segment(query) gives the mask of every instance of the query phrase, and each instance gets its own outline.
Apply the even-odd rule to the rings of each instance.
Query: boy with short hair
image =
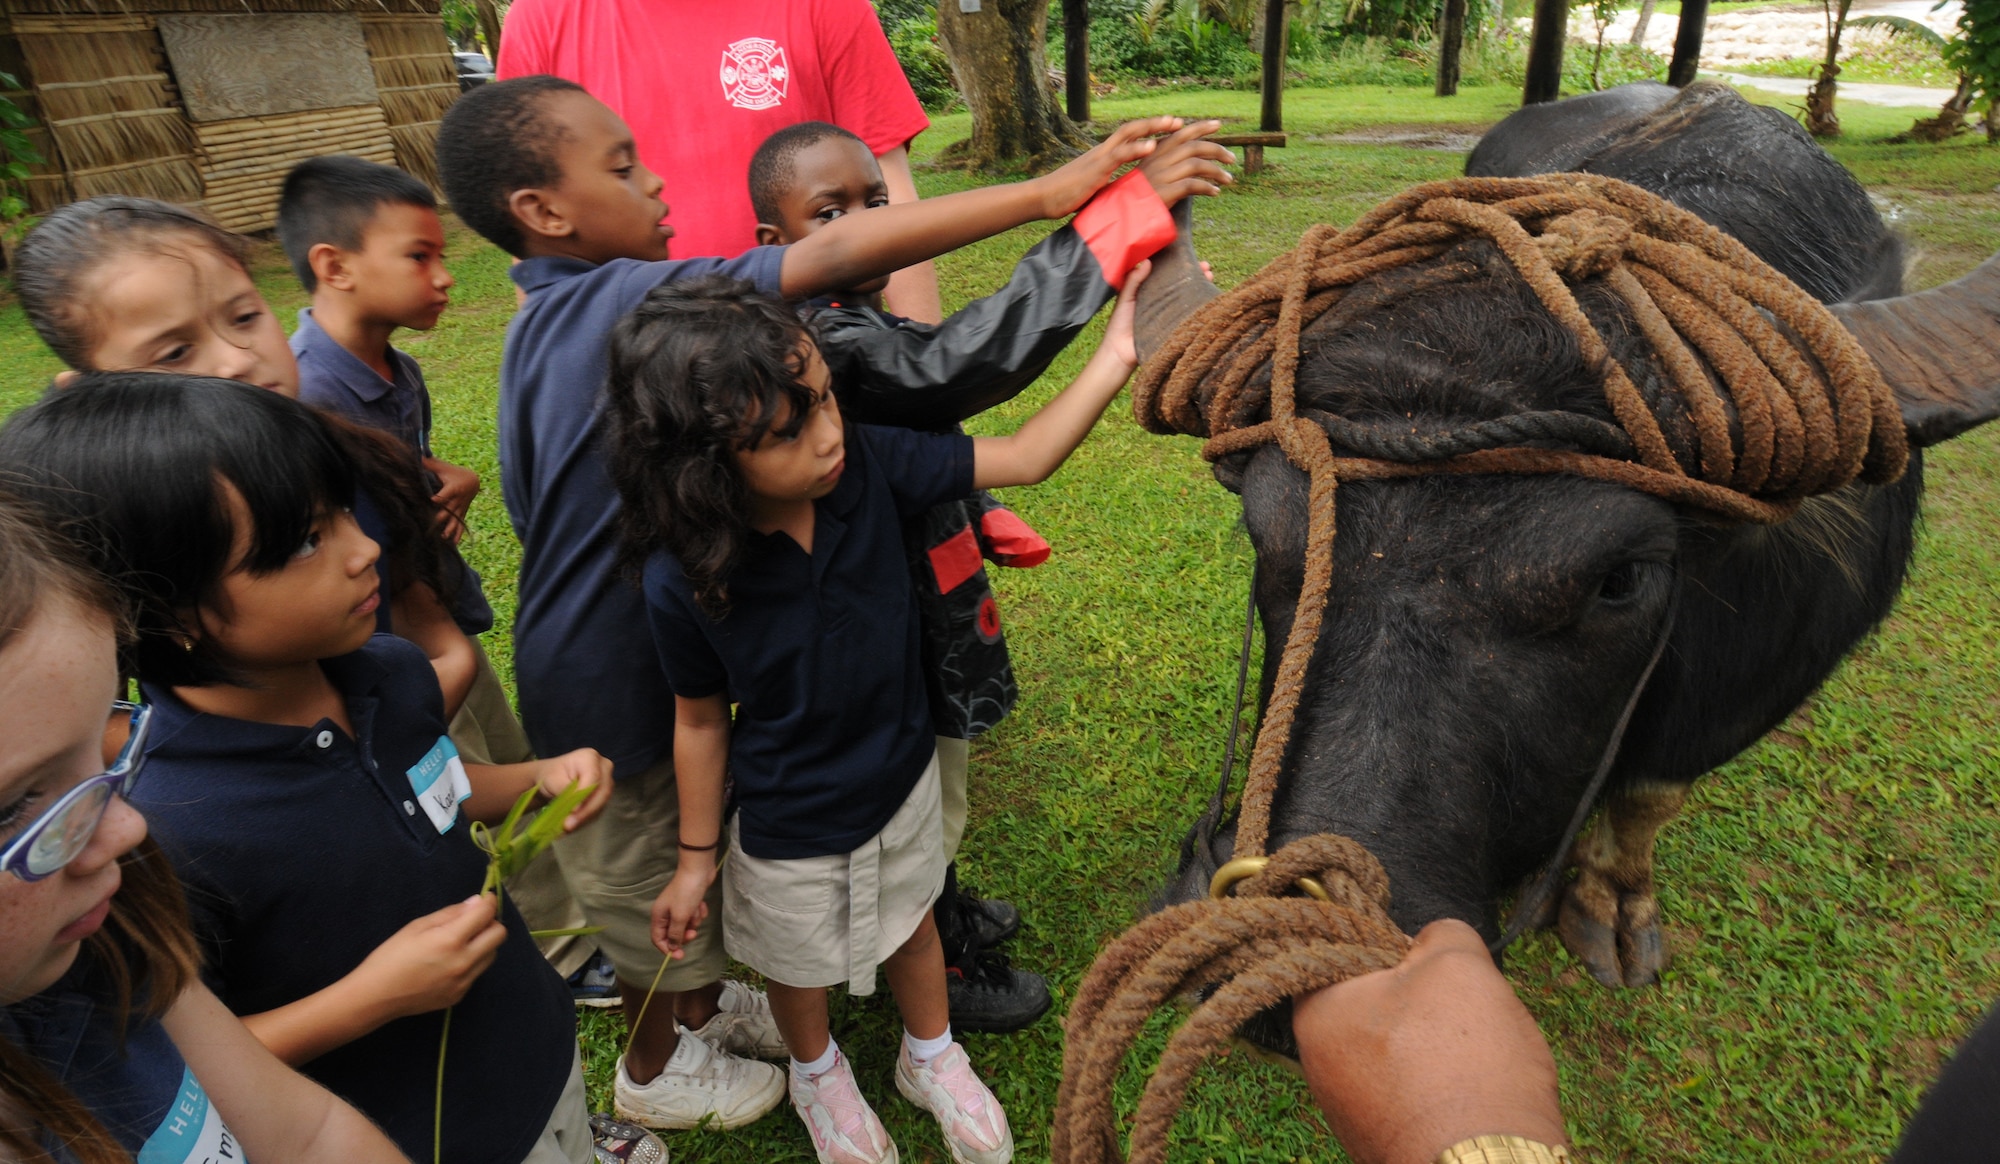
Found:
[[[284,182],[277,214],[277,234],[296,277],[313,297],[290,341],[299,369],[301,401],[397,436],[429,475],[448,541],[459,542],[470,503],[481,488],[478,473],[437,458],[431,447],[431,400],[418,362],[389,342],[398,329],[429,331],[448,305],[453,278],[444,265],[445,238],[431,187],[402,170],[349,155],[310,158],[293,168]],[[433,650],[429,638],[457,633],[470,642],[454,646],[471,660],[470,686],[455,706],[448,697],[451,739],[468,763],[524,763],[535,756],[478,637],[494,624],[476,572],[459,559],[459,583],[445,623],[420,629],[403,609],[390,627]],[[546,855],[511,880],[507,889],[534,929],[573,929],[585,925],[552,858]],[[574,990],[593,962],[588,941],[566,936],[537,943]]]
[[[905,524],[904,536],[922,623],[925,672],[938,742],[947,868],[945,887],[936,905],[936,924],[944,946],[954,1030],[1013,1031],[1036,1019],[1050,1003],[1042,976],[1014,969],[992,949],[1019,929],[1019,912],[1006,902],[980,899],[957,883],[955,859],[966,825],[969,740],[998,724],[1018,697],[998,610],[981,559],[1029,568],[1049,557],[1049,544],[989,493],[946,503]],[[851,421],[952,431],[960,420],[1014,395],[1034,379],[1116,290],[1080,229],[1069,226],[1028,252],[1007,286],[930,326],[881,311],[882,278],[817,298],[807,307],[818,333],[828,338],[834,389]],[[778,130],[751,157],[748,186],[760,245],[790,245],[847,216],[888,204],[881,166],[859,136],[828,122],[805,122]],[[1193,142],[1220,125],[1212,121],[1184,127],[1173,141]],[[1217,162],[1230,156],[1220,146],[1193,147]]]
[[[1096,194],[1124,164],[1156,153],[1147,136],[1179,127],[1168,117],[1126,125],[1086,155],[1043,178],[886,208],[788,247],[760,247],[736,258],[668,261],[662,182],[640,162],[630,127],[579,85],[536,75],[482,86],[462,96],[443,119],[438,152],[447,198],[466,224],[520,259],[511,274],[527,299],[509,327],[502,364],[499,435],[504,497],[523,550],[514,645],[522,708],[531,739],[544,751],[586,735],[616,763],[617,786],[601,821],[558,847],[567,874],[615,967],[634,1030],[613,1087],[619,1115],[654,1127],[739,1126],[772,1110],[786,1094],[782,1071],[736,1055],[786,1056],[763,994],[720,979],[725,959],[716,929],[720,900],[679,957],[664,965],[655,902],[678,866],[678,847],[711,850],[718,837],[681,835],[672,766],[673,694],[647,636],[643,598],[618,571],[618,499],[603,456],[598,408],[612,327],[660,283],[719,272],[747,279],[768,293],[799,300],[869,280],[1031,220],[1068,215]],[[1160,238],[1136,240],[1113,261],[1120,275],[1172,236],[1170,223]],[[1142,179],[1138,192],[1167,219]],[[639,1016],[657,977],[659,997]]]

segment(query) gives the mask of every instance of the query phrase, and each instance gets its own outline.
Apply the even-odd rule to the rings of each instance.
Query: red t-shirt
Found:
[[[670,257],[733,256],[753,247],[755,219],[747,191],[748,161],[766,136],[787,126],[815,119],[834,123],[856,134],[877,154],[905,145],[929,125],[867,0],[515,0],[507,12],[497,73],[503,79],[546,72],[579,83],[621,115],[634,131],[642,163],[662,176],[675,237],[670,242]]]

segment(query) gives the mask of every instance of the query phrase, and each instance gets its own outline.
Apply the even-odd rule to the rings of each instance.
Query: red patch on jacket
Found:
[[[946,595],[981,570],[982,559],[977,539],[971,526],[967,525],[957,533],[929,550],[928,555],[939,592]]]

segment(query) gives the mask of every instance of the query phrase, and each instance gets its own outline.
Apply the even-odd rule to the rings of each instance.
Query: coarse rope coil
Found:
[[[1410,942],[1388,917],[1389,887],[1381,866],[1362,846],[1342,836],[1307,836],[1266,857],[1271,808],[1330,589],[1338,481],[1448,474],[1570,474],[1624,485],[1731,520],[1771,524],[1788,518],[1804,498],[1862,480],[1880,484],[1900,477],[1909,457],[1900,410],[1871,358],[1823,305],[1732,238],[1658,196],[1613,178],[1565,174],[1521,179],[1459,179],[1420,185],[1376,207],[1343,232],[1322,225],[1248,281],[1198,308],[1148,361],[1134,389],[1135,416],[1151,432],[1202,436],[1211,462],[1273,444],[1309,479],[1303,586],[1239,801],[1234,858],[1217,877],[1212,900],[1180,904],[1143,920],[1100,953],[1070,1010],[1052,1145],[1055,1164],[1108,1164],[1121,1158],[1111,1087],[1148,1014],[1178,995],[1210,993],[1171,1039],[1146,1087],[1131,1132],[1135,1164],[1163,1161],[1168,1133],[1194,1069],[1264,1007],[1400,961]],[[1302,332],[1364,281],[1440,257],[1471,239],[1496,248],[1601,377],[1612,424],[1574,412],[1524,413],[1444,432],[1397,431],[1298,406],[1296,387]],[[1677,454],[1658,416],[1578,302],[1571,285],[1596,278],[1623,302],[1692,425],[1693,447]],[[1360,455],[1336,456],[1332,441]],[[1269,366],[1267,391],[1255,376]],[[1285,896],[1297,885],[1313,897]]]

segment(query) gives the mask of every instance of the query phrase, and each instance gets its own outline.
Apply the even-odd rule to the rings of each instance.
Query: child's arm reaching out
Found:
[[[1147,157],[1157,147],[1152,135],[1174,132],[1184,124],[1178,118],[1158,117],[1121,124],[1100,144],[1051,173],[1028,181],[993,186],[910,203],[897,203],[842,218],[785,249],[780,278],[782,294],[788,299],[801,299],[862,284],[874,278],[935,257],[1031,221],[1066,217],[1086,202],[1128,163]],[[1189,159],[1186,173],[1177,173],[1172,181],[1186,185],[1210,179],[1229,180],[1212,160]]]
[[[718,849],[722,825],[723,782],[730,741],[730,720],[725,696],[719,693],[696,699],[675,697],[674,768],[680,808],[679,863],[673,878],[657,898],[652,911],[652,935],[655,945],[671,958],[684,958],[684,944],[692,939],[708,913],[703,899],[716,876]]]
[[[1072,454],[1128,380],[1137,363],[1133,334],[1136,294],[1150,270],[1150,261],[1135,266],[1125,282],[1101,343],[1077,379],[1008,437],[974,439],[974,486],[979,489],[1038,483],[1047,479]]]

